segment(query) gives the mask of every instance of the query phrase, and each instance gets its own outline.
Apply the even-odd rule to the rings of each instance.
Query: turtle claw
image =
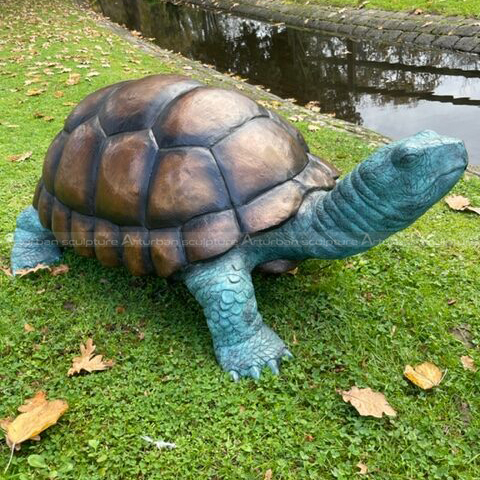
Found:
[[[293,354],[286,348],[285,349],[283,353],[283,359],[288,361],[294,358]]]
[[[249,371],[249,376],[256,380],[260,379],[261,374],[261,370],[256,366],[252,366]]]
[[[223,369],[228,372],[235,382],[241,377],[250,377],[259,380],[263,367],[268,367],[275,375],[279,374],[279,367],[282,357],[293,357],[283,342],[274,331],[264,324],[255,334],[243,341],[232,345],[219,346],[214,349],[218,360]]]
[[[268,366],[274,375],[278,375],[280,373],[278,364],[277,360],[269,360],[267,363]]]

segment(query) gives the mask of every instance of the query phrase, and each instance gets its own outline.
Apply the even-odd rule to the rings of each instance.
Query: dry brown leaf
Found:
[[[6,267],[0,266],[0,271],[4,273],[6,275],[10,277],[13,277],[13,274],[10,268]]]
[[[22,154],[12,155],[10,155],[7,160],[13,163],[19,163],[29,158],[33,155],[33,151],[29,151]]]
[[[344,401],[353,405],[361,416],[372,416],[377,418],[381,418],[385,414],[389,416],[396,416],[396,412],[388,403],[385,397],[382,393],[373,391],[369,388],[360,389],[357,387],[353,387],[348,391],[337,391],[341,394]]]
[[[28,333],[34,332],[35,330],[35,328],[31,325],[27,323],[25,323],[24,326],[24,331]]]
[[[264,478],[264,480],[272,480],[273,474],[273,473],[272,469],[268,469],[265,473]]]
[[[360,475],[364,475],[368,474],[368,469],[367,465],[360,461],[359,461],[356,466],[359,468],[359,472],[356,472]]]
[[[478,214],[479,216],[480,214],[480,208],[478,207],[473,207],[469,206],[465,209],[467,210]]]
[[[41,270],[46,270],[44,269],[50,270],[49,266],[44,264],[40,264],[32,268],[25,269],[21,269],[16,271],[16,275],[20,277],[20,278],[29,274],[34,273]]]
[[[64,96],[64,92],[62,91],[55,91],[53,95],[55,96],[53,97],[60,98]]]
[[[469,356],[461,356],[461,362],[464,368],[464,369],[473,371],[473,372],[477,371],[477,367],[476,367],[473,359]]]
[[[65,83],[70,86],[78,84],[80,80],[81,76],[79,73],[71,73]]]
[[[26,95],[29,96],[37,96],[41,94],[45,91],[45,89],[41,89],[33,88],[28,90],[27,89]]]
[[[420,8],[416,8],[412,13],[416,15],[420,15],[424,13],[424,10]]]
[[[65,264],[60,264],[62,265],[59,265],[51,267],[51,275],[54,276],[62,275],[63,274],[68,273],[69,269],[69,266]]]
[[[453,210],[460,211],[465,210],[469,205],[470,207],[470,200],[467,198],[463,196],[457,195],[452,195],[445,198],[445,201],[449,207]]]
[[[296,267],[292,269],[291,269],[286,272],[286,274],[290,275],[295,276],[298,274],[299,269],[300,268]]]
[[[427,390],[439,385],[443,377],[442,371],[434,364],[429,362],[426,362],[421,364],[414,367],[408,365],[405,367],[404,374],[406,378],[419,387],[425,390]]]
[[[26,440],[35,438],[44,430],[57,422],[61,415],[63,415],[68,408],[67,401],[59,400],[48,401],[44,392],[39,392],[32,398],[27,400],[24,404],[17,409],[22,413],[13,420],[9,419],[0,422],[0,426],[6,431],[7,443],[9,446],[18,445]]]
[[[87,341],[85,346],[81,345],[80,344],[81,356],[73,358],[73,366],[68,371],[69,376],[79,373],[83,370],[88,371],[86,372],[101,371],[110,368],[114,365],[114,361],[103,361],[103,355],[93,355],[96,348],[91,337]]]

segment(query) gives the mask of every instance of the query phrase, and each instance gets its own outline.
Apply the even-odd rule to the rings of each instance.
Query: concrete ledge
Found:
[[[431,14],[418,15],[407,12],[392,12],[370,9],[338,8],[314,5],[302,5],[286,4],[281,0],[178,0],[174,3],[196,5],[204,8],[223,11],[275,23],[284,23],[295,27],[315,29],[330,34],[349,37],[357,40],[372,39],[388,43],[397,42],[428,47],[480,54],[480,19],[461,17],[448,17]]]

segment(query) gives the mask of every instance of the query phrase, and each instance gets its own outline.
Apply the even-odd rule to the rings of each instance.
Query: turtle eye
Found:
[[[392,152],[392,162],[395,167],[402,169],[411,169],[416,167],[420,163],[421,159],[421,155],[411,149],[407,149],[402,145],[398,145]]]

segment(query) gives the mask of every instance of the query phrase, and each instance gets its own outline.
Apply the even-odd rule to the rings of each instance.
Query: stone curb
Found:
[[[200,62],[188,59],[179,54],[161,48],[153,43],[133,34],[126,28],[93,11],[85,0],[74,0],[77,6],[84,13],[94,19],[97,24],[107,29],[141,50],[160,59],[164,63],[179,71],[184,71],[186,75],[191,76],[209,85],[232,89],[236,88],[266,107],[296,121],[307,122],[319,127],[325,127],[335,130],[348,133],[363,140],[373,147],[390,143],[391,139],[378,133],[361,126],[307,109],[296,104],[288,99],[284,99],[271,93],[261,86],[250,85],[243,79],[238,76],[223,74],[209,66]]]
[[[390,43],[394,42],[407,43],[424,47],[431,47],[480,54],[480,19],[453,16],[449,17],[432,14],[423,14],[417,15],[411,12],[394,12],[370,9],[346,8],[337,8],[314,5],[302,5],[286,4],[281,0],[176,0],[176,4],[188,4],[210,9],[225,11],[248,17],[275,23],[282,23],[297,27],[315,29],[330,34],[349,37],[358,40],[373,40]]]

